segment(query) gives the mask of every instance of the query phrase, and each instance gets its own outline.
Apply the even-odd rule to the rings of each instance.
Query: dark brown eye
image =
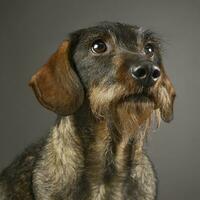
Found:
[[[106,45],[103,41],[99,39],[99,40],[94,41],[92,45],[92,52],[95,53],[99,53],[97,54],[102,53],[103,53],[107,50],[107,46]]]
[[[147,44],[144,48],[145,53],[149,56],[152,57],[154,54],[154,46],[151,44]]]

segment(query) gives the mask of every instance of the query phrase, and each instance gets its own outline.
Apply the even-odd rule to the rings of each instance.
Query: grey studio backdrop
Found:
[[[45,63],[50,55],[55,51],[59,44],[65,37],[67,33],[82,27],[86,27],[102,20],[117,21],[144,26],[152,29],[162,35],[165,41],[164,59],[165,67],[175,86],[177,93],[177,97],[175,105],[175,118],[173,122],[169,124],[162,123],[161,127],[150,135],[147,146],[148,151],[155,165],[159,179],[159,200],[200,200],[200,132],[199,130],[200,122],[199,118],[200,114],[199,98],[200,80],[200,1],[139,1],[129,0],[119,1],[115,0],[109,1],[85,1],[81,0],[65,1],[38,0],[32,1],[28,0],[8,1],[1,1],[0,2],[0,104],[1,108],[0,121],[0,170],[7,166],[14,158],[18,154],[28,145],[38,140],[41,136],[45,134],[53,124],[56,117],[54,114],[40,106],[28,85],[28,82],[31,76],[41,65]]]

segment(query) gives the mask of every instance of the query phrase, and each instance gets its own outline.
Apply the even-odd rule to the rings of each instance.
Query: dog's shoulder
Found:
[[[1,200],[1,198],[6,199],[10,198],[10,197],[14,198],[16,197],[12,195],[17,195],[21,197],[26,197],[26,199],[32,199],[33,195],[32,194],[32,173],[34,169],[36,162],[39,158],[46,141],[45,138],[41,138],[38,142],[33,144],[29,146],[18,156],[15,159],[12,163],[1,172],[0,177],[0,191],[1,195],[0,199]],[[3,198],[4,193],[8,196],[4,197]]]

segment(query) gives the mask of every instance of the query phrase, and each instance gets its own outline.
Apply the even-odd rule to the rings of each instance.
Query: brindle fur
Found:
[[[152,31],[141,29],[140,27],[117,23],[104,22],[96,26],[77,31],[69,35],[69,39],[65,40],[49,60],[32,78],[30,83],[38,99],[42,105],[58,114],[57,122],[48,135],[38,143],[30,147],[0,174],[0,200],[156,200],[156,185],[157,181],[154,170],[150,161],[143,149],[145,139],[154,115],[168,122],[172,119],[174,98],[175,94],[173,86],[164,69],[161,57],[160,40]],[[153,63],[161,69],[161,79],[152,87],[146,90],[131,77],[129,69],[131,65],[148,61]],[[110,48],[107,53],[100,55],[93,55],[90,50],[92,42],[100,38],[107,42]],[[150,59],[143,51],[144,45],[150,41],[155,47],[155,55]]]

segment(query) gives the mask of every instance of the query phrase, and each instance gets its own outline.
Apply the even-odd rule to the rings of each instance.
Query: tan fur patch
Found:
[[[121,94],[125,93],[125,89],[123,86],[116,84],[108,87],[104,86],[106,85],[101,85],[97,87],[92,88],[90,92],[90,96],[89,97],[91,106],[93,113],[100,117],[104,115],[105,113],[109,108],[109,107],[112,102],[117,100],[121,95]]]

